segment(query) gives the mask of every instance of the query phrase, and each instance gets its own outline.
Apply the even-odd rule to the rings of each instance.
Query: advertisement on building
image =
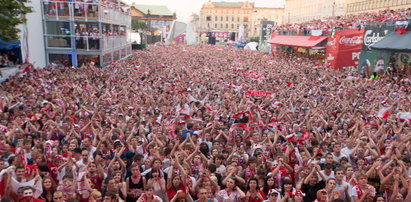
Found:
[[[411,53],[399,53],[398,56],[397,63],[398,67],[402,68],[405,67],[411,67]]]
[[[373,73],[377,73],[378,75],[382,74],[383,71],[385,71],[389,64],[391,53],[390,51],[376,50],[372,50],[374,51],[368,51],[366,56],[367,56],[363,61],[362,59],[360,65],[359,63],[358,72],[365,78],[370,78]]]
[[[329,36],[326,49],[326,64],[328,68],[339,69],[345,67],[356,67],[359,60],[359,57],[361,50],[363,42],[363,29],[344,29],[346,30],[337,31],[333,36]]]
[[[272,31],[274,27],[275,23],[274,21],[261,21],[260,28],[261,31],[260,32],[259,44],[260,50],[262,50],[266,52],[268,52],[269,48],[267,51],[267,45],[269,45],[267,42],[270,38]]]
[[[394,31],[394,25],[387,25],[367,25],[365,29],[363,39],[362,50],[360,56],[360,61],[358,64],[358,73],[364,74],[362,76],[369,78],[372,73],[381,71],[381,67],[384,71],[386,69],[389,63],[389,58],[390,52],[384,51],[371,50],[370,46],[376,43],[382,39],[387,35]],[[383,63],[384,60],[384,67],[381,66]]]

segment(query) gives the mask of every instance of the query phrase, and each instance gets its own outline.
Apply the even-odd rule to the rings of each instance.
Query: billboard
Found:
[[[375,72],[385,71],[388,66],[391,52],[387,51],[379,50],[371,50],[370,46],[378,42],[386,36],[394,31],[394,25],[388,25],[384,24],[378,25],[368,25],[365,27],[364,36],[363,35],[364,40],[362,46],[362,50],[360,56],[360,60],[358,64],[358,73],[361,73],[365,78],[369,78]]]
[[[274,21],[261,21],[260,27],[260,31],[259,46],[260,47],[259,50],[263,50],[263,51],[267,52],[267,48],[269,44],[266,42],[269,40],[274,27],[275,23]]]
[[[339,69],[343,67],[353,67],[357,66],[363,42],[363,29],[344,29],[346,30],[336,31],[333,36],[329,36],[326,48],[326,64],[328,68]]]

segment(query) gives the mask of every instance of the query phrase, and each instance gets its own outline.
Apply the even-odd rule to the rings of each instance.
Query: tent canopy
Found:
[[[384,37],[384,38],[370,47],[373,49],[387,50],[398,51],[404,51],[411,52],[411,32],[407,32],[404,34],[400,35],[395,32],[392,33]]]
[[[246,45],[244,48],[246,50],[250,50],[257,51],[257,49],[258,43],[256,42],[251,42],[247,44]]]
[[[272,37],[268,42],[268,43],[273,44],[290,46],[297,47],[311,48],[316,46],[322,42],[327,39],[327,37],[319,36],[288,36],[279,35]]]
[[[0,39],[0,50],[11,50],[16,48],[20,48],[20,41],[7,42]]]

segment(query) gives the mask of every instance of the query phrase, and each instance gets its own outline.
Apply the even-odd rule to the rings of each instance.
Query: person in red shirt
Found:
[[[252,177],[248,180],[246,196],[246,201],[249,202],[261,202],[265,199],[265,195],[264,192],[258,189],[258,182],[257,178],[253,177]]]
[[[98,190],[101,191],[102,189],[102,184],[104,177],[104,171],[100,164],[94,162],[90,162],[88,166],[88,171],[87,176],[92,182],[93,188]]]

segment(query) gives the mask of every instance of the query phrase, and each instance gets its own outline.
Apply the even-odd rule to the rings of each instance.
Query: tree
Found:
[[[0,0],[0,39],[7,41],[11,41],[18,40],[18,33],[21,31],[17,27],[17,25],[21,24],[26,22],[25,14],[32,12],[32,8],[25,5],[29,0]]]
[[[132,19],[132,28],[133,30],[142,29],[147,29],[148,27],[148,25],[144,22],[137,19]]]

